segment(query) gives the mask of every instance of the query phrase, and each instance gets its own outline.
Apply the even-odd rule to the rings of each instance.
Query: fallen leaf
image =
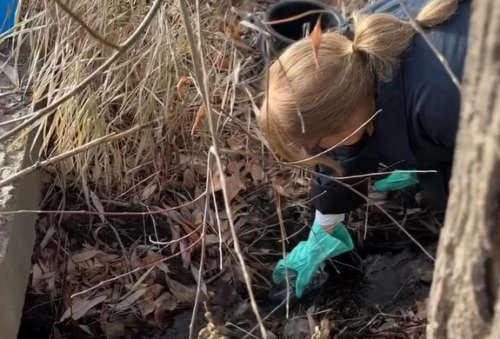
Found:
[[[205,237],[205,245],[207,246],[216,245],[214,244],[219,244],[220,240],[220,239],[217,235],[213,234],[206,234]]]
[[[176,251],[179,241],[178,241],[180,238],[181,237],[180,232],[180,227],[177,225],[172,225],[171,230],[172,234],[171,245],[170,244],[172,253],[173,253]]]
[[[242,137],[233,136],[227,139],[226,140],[226,141],[229,147],[233,150],[240,150],[245,146],[244,139],[240,138]]]
[[[311,306],[306,312],[306,316],[308,321],[310,333],[313,334],[315,331],[316,323],[314,319],[313,320],[313,315],[315,311],[315,310],[314,306]]]
[[[101,328],[105,335],[106,334],[109,339],[118,338],[124,336],[126,328],[125,329],[125,324],[121,322],[113,322],[109,323],[103,322],[105,323],[101,323]]]
[[[265,174],[263,169],[261,165],[256,162],[251,162],[250,165],[250,173],[255,184],[257,184],[265,179]]]
[[[319,68],[319,58],[318,60],[319,54],[319,50],[322,38],[321,23],[321,15],[320,15],[316,24],[311,34],[311,39],[314,56],[315,64],[316,62],[316,67]]]
[[[42,279],[43,273],[42,269],[41,268],[38,264],[34,264],[32,270],[32,280],[31,285],[33,288],[37,287]]]
[[[156,191],[157,185],[152,183],[146,187],[143,191],[141,195],[141,200],[144,201],[151,197],[154,193]]]
[[[92,203],[97,211],[100,213],[99,216],[102,222],[105,222],[104,211],[103,205],[102,204],[100,200],[97,196],[93,191],[90,191],[89,190],[92,201]]]
[[[73,303],[64,313],[60,319],[60,323],[70,318],[77,320],[84,316],[86,313],[96,306],[102,303],[107,297],[107,295],[102,295],[91,300],[83,299],[78,300],[76,299],[72,299]]]
[[[140,298],[144,295],[147,289],[145,288],[141,288],[143,289],[139,289],[117,304],[114,307],[115,310],[118,311],[124,310],[129,308]]]
[[[233,173],[231,176],[227,177],[226,181],[227,191],[228,200],[230,201],[234,199],[239,193],[242,190],[246,189],[246,187],[240,178],[239,173]]]
[[[205,114],[205,107],[203,103],[199,108],[196,114],[194,122],[192,127],[191,134],[192,135],[193,135],[195,130],[200,123],[203,118]]]
[[[190,266],[193,276],[197,283],[198,284],[200,284],[199,277],[200,279],[200,272],[198,268],[196,268],[192,263]],[[208,292],[206,284],[203,279],[203,277],[201,277],[201,291],[206,295],[208,295]]]
[[[49,228],[45,234],[44,237],[40,243],[40,250],[43,250],[48,244],[50,240],[55,232],[55,228],[53,225],[49,227]]]
[[[181,253],[181,257],[183,265],[183,266],[186,270],[188,268],[190,263],[191,263],[191,257],[190,253],[187,249],[186,242],[183,240],[181,240],[177,243],[179,243],[179,249]]]
[[[148,255],[142,259],[142,262],[144,266],[149,266],[158,262],[162,260],[163,258],[163,256],[161,254],[157,253],[152,253]]]
[[[156,307],[153,302],[152,302],[148,300],[142,300],[137,306],[142,316],[145,318],[156,310]]]
[[[185,83],[191,79],[187,76],[182,76],[178,82],[176,88],[177,88],[177,92],[180,98],[181,96],[182,98],[184,91]]]
[[[377,329],[376,331],[379,332],[383,332],[391,329],[397,325],[394,319],[390,319],[387,321],[378,328]]]
[[[169,279],[170,291],[175,297],[178,301],[190,303],[194,302],[196,295],[196,287],[189,287],[182,284],[172,279]]]
[[[420,277],[420,281],[430,283],[433,281],[433,270],[429,270],[422,273],[422,275]]]
[[[241,22],[238,22],[233,31],[232,35],[233,39],[238,40],[240,40],[241,39],[242,29],[243,26]]]
[[[223,59],[219,61],[218,65],[220,69],[224,69],[226,70],[230,68],[230,61],[226,59]]]
[[[118,255],[114,254],[105,254],[107,255],[98,256],[98,258],[101,263],[105,263],[113,261],[118,259],[119,257]]]
[[[76,254],[72,255],[72,258],[75,263],[81,263],[89,260],[94,258],[100,252],[96,250],[89,250]]]
[[[187,190],[191,190],[195,188],[196,186],[196,179],[193,171],[189,168],[188,168],[184,171],[183,178],[183,184]]]
[[[163,286],[159,284],[155,284],[155,285],[148,287],[145,294],[145,298],[149,300],[151,302],[155,301],[162,293],[164,289],[164,287]]]
[[[160,328],[163,321],[164,315],[167,311],[173,311],[177,308],[177,303],[175,299],[170,293],[166,292],[165,291],[154,303],[154,304],[156,308],[154,312],[154,318],[156,323]]]

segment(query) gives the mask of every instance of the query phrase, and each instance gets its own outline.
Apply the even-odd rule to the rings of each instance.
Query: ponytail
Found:
[[[353,45],[352,49],[354,53],[361,53],[365,55],[367,59],[367,64],[377,76],[380,80],[389,80],[392,76],[393,71],[398,63],[400,55],[408,48],[414,36],[415,32],[410,21],[400,19],[392,15],[383,13],[367,14],[362,14],[358,13],[353,16],[354,30]],[[424,28],[428,28],[442,24],[450,18],[457,10],[459,0],[431,0],[422,8],[414,20],[420,26]]]

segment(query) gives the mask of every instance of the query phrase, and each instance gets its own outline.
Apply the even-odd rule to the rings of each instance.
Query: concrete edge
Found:
[[[24,213],[12,215],[0,215],[0,339],[17,339],[24,303],[25,295],[32,264],[32,255],[36,237],[35,230],[35,224],[39,215],[32,213]],[[39,210],[41,200],[42,186],[40,172],[37,171],[23,177],[13,185],[0,188],[0,211],[27,210]],[[6,147],[2,146],[2,151],[6,153],[5,158],[18,159],[18,165],[14,160],[9,165],[10,169],[6,170],[5,164],[0,163],[1,169],[0,177],[10,172],[26,168],[38,161],[39,152],[41,147],[41,139],[37,138],[36,129],[24,139]]]

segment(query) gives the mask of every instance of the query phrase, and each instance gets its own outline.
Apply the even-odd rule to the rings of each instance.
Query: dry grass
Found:
[[[55,164],[48,169],[57,176],[56,181],[61,186],[77,186],[85,192],[87,202],[91,202],[93,193],[104,200],[116,200],[157,206],[165,197],[204,180],[206,159],[210,141],[209,134],[203,123],[193,126],[197,113],[202,112],[200,95],[191,78],[193,69],[188,44],[177,5],[174,1],[166,1],[144,35],[118,62],[81,92],[59,107],[53,116],[44,120],[42,128],[46,140],[44,150],[47,157],[65,153],[110,133],[119,133],[138,125],[159,119],[160,123],[120,140],[100,145],[64,161]],[[217,116],[218,131],[222,146],[242,154],[225,157],[226,164],[235,159],[240,166],[257,176],[262,176],[258,159],[266,155],[252,115],[256,90],[248,81],[259,77],[255,50],[243,38],[238,19],[224,2],[203,1],[201,15],[204,39],[203,53],[208,66],[210,99]],[[26,11],[29,33],[21,37],[32,48],[31,81],[35,102],[46,98],[51,102],[59,98],[99,67],[115,51],[93,38],[74,20],[61,10],[55,2],[32,1]],[[68,1],[67,6],[94,31],[110,42],[120,43],[138,26],[148,7],[148,1],[106,1]],[[252,165],[241,159],[253,157]]]

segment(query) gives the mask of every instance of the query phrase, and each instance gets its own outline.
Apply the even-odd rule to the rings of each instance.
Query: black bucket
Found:
[[[264,28],[271,36],[269,40],[268,45],[270,44],[272,55],[278,54],[289,45],[303,38],[305,33],[305,27],[308,27],[308,35],[312,30],[320,17],[320,22],[322,31],[337,28],[340,24],[340,17],[330,8],[326,5],[320,2],[308,0],[288,0],[271,5],[265,13],[264,18],[265,23]],[[262,38],[260,44],[262,57],[265,61],[268,55],[265,41]],[[269,23],[269,22],[289,19],[300,16],[300,18],[278,23]],[[312,12],[308,14],[305,13]]]

